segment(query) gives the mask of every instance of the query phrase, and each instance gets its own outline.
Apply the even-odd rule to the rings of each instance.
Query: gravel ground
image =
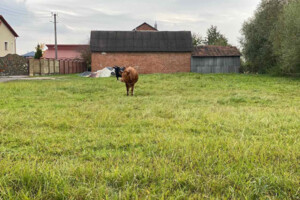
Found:
[[[33,78],[28,76],[7,76],[3,77],[0,77],[0,83],[3,82],[13,81],[24,80],[53,80],[56,78],[44,77],[37,77]]]

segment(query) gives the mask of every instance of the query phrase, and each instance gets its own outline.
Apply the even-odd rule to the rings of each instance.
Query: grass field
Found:
[[[0,199],[214,199],[300,199],[300,79],[254,75],[204,75],[188,74],[150,75],[142,75],[136,87],[135,97],[127,97],[124,85],[113,78],[96,79],[82,78],[75,76],[58,76],[57,80],[9,82],[0,84]]]

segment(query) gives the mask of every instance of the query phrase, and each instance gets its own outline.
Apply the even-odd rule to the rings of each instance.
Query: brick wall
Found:
[[[98,53],[92,53],[92,71],[94,72],[101,69],[106,68],[104,67],[123,66],[127,67],[129,66],[133,66],[137,68],[138,72],[142,74],[161,73],[190,72],[191,60],[191,53],[184,53],[186,52],[178,53],[171,53],[160,52],[156,53],[108,53],[104,54]]]
[[[156,29],[152,27],[147,24],[144,24],[142,25],[137,28],[136,29],[136,30],[141,31],[158,31]]]

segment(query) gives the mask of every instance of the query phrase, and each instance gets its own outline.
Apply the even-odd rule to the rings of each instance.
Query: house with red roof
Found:
[[[4,18],[1,14],[0,16],[0,57],[3,57],[7,55],[8,54],[16,54],[16,38],[19,37],[18,35],[10,25]]]
[[[58,44],[57,46],[58,58],[59,60],[66,59],[81,59],[81,52],[89,48],[89,45],[73,44]],[[55,57],[55,45],[53,44],[46,44],[46,46],[48,49],[44,52],[43,57],[43,58],[50,59],[54,59]]]
[[[157,27],[157,23],[156,22],[154,27],[149,24],[145,22],[144,23],[135,28],[133,31],[158,31]]]

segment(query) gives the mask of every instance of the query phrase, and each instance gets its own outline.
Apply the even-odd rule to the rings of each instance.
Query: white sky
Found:
[[[35,50],[34,47],[39,43],[54,43],[54,29],[52,21],[51,12],[57,12],[59,16],[58,19],[58,44],[83,44],[88,42],[89,36],[91,30],[131,30],[142,23],[147,22],[152,25],[157,21],[159,30],[165,31],[188,30],[205,36],[208,28],[212,25],[216,25],[220,31],[229,39],[230,44],[239,46],[240,30],[244,21],[250,18],[259,4],[260,0],[62,0],[0,0],[0,15],[2,15],[20,36],[17,40],[17,53],[22,54]]]

